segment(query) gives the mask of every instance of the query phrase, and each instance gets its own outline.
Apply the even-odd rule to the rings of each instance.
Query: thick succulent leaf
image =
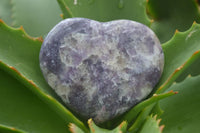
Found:
[[[1,0],[0,3],[0,19],[3,19],[7,24],[11,25],[13,21],[12,14],[12,10],[11,12],[12,8],[12,5],[11,0]]]
[[[129,132],[133,133],[137,133],[141,128],[146,119],[149,115],[154,105],[153,103],[152,105],[151,105],[147,107],[146,107],[141,111],[136,119],[136,121],[135,119],[133,123],[128,130]]]
[[[148,4],[147,10],[148,8],[148,11],[153,18],[154,19],[154,23],[152,23],[151,27],[155,32],[159,38],[161,42],[165,42],[169,40],[173,35],[176,29],[181,30],[179,31],[184,31],[190,28],[194,20],[195,21],[200,22],[200,15],[196,0],[153,0],[149,0],[147,6]]]
[[[17,79],[29,89],[36,95],[37,95],[39,99],[41,99],[51,108],[55,111],[61,116],[62,116],[65,121],[69,123],[70,122],[76,123],[79,127],[86,131],[88,131],[87,130],[79,120],[75,117],[62,105],[56,100],[51,96],[57,97],[56,96],[55,94],[52,90],[47,84],[43,78],[39,68],[39,51],[41,44],[40,40],[31,38],[25,34],[23,30],[18,30],[7,27],[1,20],[0,25],[0,39],[2,40],[0,43],[0,69],[2,69],[9,73]]]
[[[199,133],[200,129],[199,122],[200,124],[200,95],[199,97],[200,91],[200,76],[193,77],[189,77],[184,80],[183,82],[174,84],[167,90],[172,90],[179,91],[179,94],[178,94],[173,97],[164,99],[164,100],[160,102],[161,106],[164,111],[163,115],[162,116],[163,121],[162,122],[166,125],[164,131],[164,133],[191,133],[189,132],[195,133]]]
[[[200,64],[200,55],[197,60],[191,64],[191,66],[186,69],[184,73],[182,73],[176,81],[179,82],[183,81],[188,75],[195,76],[199,75],[200,73],[200,68],[199,70]]]
[[[10,127],[3,125],[0,124],[0,133],[27,133],[24,131],[22,131],[18,129],[11,127]]]
[[[69,124],[69,129],[71,132],[72,133],[84,133],[84,131],[79,128],[79,127],[72,123]]]
[[[155,94],[151,97],[146,100],[145,100],[142,102],[138,104],[127,113],[123,118],[123,120],[125,120],[129,123],[135,119],[138,114],[142,110],[146,107],[147,107],[152,104],[154,104],[154,103],[159,101],[160,100],[173,95],[176,94],[177,94],[177,92],[169,91],[169,92],[161,94]]]
[[[159,125],[161,120],[162,119],[158,119],[157,121],[156,116],[152,117],[153,116],[149,116],[148,118],[147,116],[147,119],[142,128],[140,132],[138,133],[162,133],[162,131],[164,127],[163,125],[161,126]]]
[[[200,56],[200,50],[199,50],[194,53],[193,54],[187,61],[176,69],[169,77],[158,89],[156,92],[157,94],[166,91],[166,89],[167,89],[179,78],[180,78],[181,75],[185,73],[184,77],[185,75],[186,77],[187,72],[187,68],[188,69],[192,68],[190,67],[193,66],[194,63],[199,62]]]
[[[141,102],[135,106],[126,113],[120,116],[115,118],[110,121],[106,122],[100,126],[107,128],[113,128],[120,124],[123,121],[127,121],[127,123],[128,123],[130,127],[132,123],[137,117],[138,119],[137,122],[132,125],[133,127],[137,127],[137,129],[146,117],[142,116],[140,117],[142,118],[138,118],[138,114],[139,116],[143,110],[144,111],[149,110],[148,112],[144,112],[144,114],[148,114],[145,116],[149,116],[148,115],[151,111],[153,107],[158,101],[167,97],[169,97],[175,94],[177,94],[177,92],[170,91],[170,92],[163,93],[161,94],[156,95],[158,94],[156,94],[149,98]],[[149,106],[149,109],[146,109],[146,107],[148,108]]]
[[[139,130],[140,130],[142,125],[145,121],[148,116],[149,116],[150,112],[151,112],[152,115],[156,115],[156,116],[160,117],[160,116],[163,112],[163,110],[161,109],[159,104],[157,103],[155,104],[153,104],[143,109],[140,113],[137,118],[134,122],[130,127],[128,130],[129,132],[134,133],[135,133]]]
[[[100,21],[109,21],[119,19],[125,19],[134,20],[140,22],[149,26],[150,24],[151,23],[146,14],[146,7],[145,9],[146,4],[146,0],[57,0],[63,12],[64,16],[64,18],[75,17],[81,17],[88,18]]]
[[[32,38],[27,35],[21,26],[20,29],[16,29],[9,27],[2,21],[0,21],[0,60],[9,66],[12,66],[13,68],[18,70],[25,78],[30,80],[43,91],[48,94],[54,96],[55,96],[55,94],[52,90],[47,84],[44,79],[40,69],[39,66],[39,53],[42,42],[43,41],[38,38]],[[1,64],[0,67],[2,66]]]
[[[53,109],[46,104],[46,102],[41,100],[35,95],[27,88],[23,85],[21,84],[15,79],[10,76],[6,73],[4,71],[0,70],[0,87],[1,85],[0,92],[0,124],[13,127],[17,129],[22,130],[28,132],[33,132],[42,133],[46,132],[51,133],[60,132],[58,133],[63,133],[67,132],[67,127],[68,121],[65,120],[65,118]],[[2,131],[1,128],[0,131]]]
[[[169,77],[174,71],[178,68],[187,61],[188,58],[192,56],[193,53],[200,49],[200,44],[199,46],[200,38],[200,25],[195,23],[194,23],[190,29],[184,32],[179,32],[177,31],[174,36],[171,40],[167,42],[162,45],[164,51],[165,59],[165,64],[163,74],[159,83],[156,87],[160,87]]]
[[[33,36],[37,36],[46,35],[53,26],[58,23],[61,19],[59,15],[61,14],[61,10],[60,10],[58,5],[55,0],[7,0],[1,0],[0,3],[0,18],[10,25],[16,27],[18,27],[22,25],[29,34]]]

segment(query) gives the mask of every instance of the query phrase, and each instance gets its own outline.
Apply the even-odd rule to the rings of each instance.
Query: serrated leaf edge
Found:
[[[1,18],[0,21],[0,27],[2,25],[10,30],[16,31],[21,33],[24,38],[31,39],[29,40],[36,41],[42,43],[43,42],[43,38],[41,37],[32,37],[27,34],[24,29],[23,26],[21,26],[18,28],[13,28],[9,26],[6,24],[5,23]]]
[[[159,128],[160,132],[161,133],[162,133],[165,126],[166,125],[160,125],[160,123],[162,119],[160,118],[161,119],[157,119],[157,115],[155,115],[152,117],[156,122],[157,120],[157,124]]]
[[[198,24],[195,20],[192,25],[188,30],[181,32],[177,29],[175,30],[174,34],[171,39],[166,42],[162,44],[162,48],[165,49],[163,48],[168,47],[168,44],[169,46],[171,42],[175,40],[173,39],[176,39],[177,35],[178,36],[184,35],[191,32],[196,26],[200,26],[200,24]]]
[[[153,23],[158,21],[158,19],[154,17],[149,13],[148,12],[148,8],[147,7],[149,0],[146,0],[146,12],[148,13],[145,13],[150,15],[148,16],[150,16],[154,19],[151,19],[151,22],[150,29]],[[198,15],[200,16],[200,9],[198,5],[199,5],[198,2],[198,0],[192,0],[193,3],[196,7],[198,11]],[[175,31],[175,34],[178,30],[177,28]],[[196,23],[195,20],[194,22]],[[194,24],[194,23],[193,22],[193,24]],[[172,36],[172,38],[173,38],[173,37]],[[171,39],[170,38],[170,40],[171,40]]]
[[[151,115],[149,116],[148,116],[146,120],[151,119],[155,121],[157,125],[157,126],[159,129],[159,133],[162,133],[165,126],[164,125],[160,125],[161,119],[162,118],[158,119],[157,120],[157,115],[153,115],[155,116]],[[143,126],[144,126],[144,125],[143,124]]]
[[[187,66],[190,66],[194,61],[200,57],[200,50],[199,50],[194,53],[193,54],[185,63],[177,68],[169,77],[158,89],[156,92],[156,94],[162,93],[163,92],[170,87],[182,72],[184,72],[185,69],[189,67]]]
[[[125,133],[127,128],[127,122],[126,121],[122,121],[117,127],[112,130],[103,129],[101,130],[105,130],[105,132],[114,132],[121,133]],[[95,127],[99,128],[100,129],[102,128],[100,128],[97,126],[96,125],[91,118],[90,120],[89,118],[88,123],[90,130],[91,133],[95,133],[96,132]]]
[[[72,133],[77,133],[75,132],[75,128],[76,126],[72,123],[70,123],[69,126],[69,131]]]
[[[185,63],[184,63],[176,69],[175,68],[174,72],[170,75],[169,76],[164,83],[160,86],[159,87],[155,93],[160,93],[164,92],[167,88],[169,88],[182,72],[184,72],[184,70],[194,62],[200,55],[200,50],[197,50],[197,51],[193,53],[189,59],[187,59]],[[176,36],[181,36],[187,34],[189,35],[185,38],[187,39],[194,33],[193,30],[194,28],[195,30],[196,26],[200,26],[200,24],[196,23],[196,21],[194,21],[191,27],[187,30],[183,32],[178,31],[178,29],[176,29],[174,34],[172,38],[170,40],[163,44],[162,45],[163,51],[165,48],[166,47],[170,46],[172,41],[173,41],[178,37]]]
[[[178,93],[179,92],[170,91],[165,93],[159,94],[155,94],[151,97],[145,100],[138,104],[134,107],[126,114],[125,115],[123,118],[125,120],[129,123],[131,123],[138,114],[139,112],[140,114],[140,111],[146,107],[147,107],[152,104],[159,101],[160,100],[173,95]]]
[[[148,115],[149,115],[151,111],[153,106],[155,105],[153,104],[143,109],[139,114],[136,119],[135,121],[134,119],[134,123],[130,126],[128,130],[130,133],[134,133],[138,131],[141,127],[143,123],[146,119]]]
[[[67,4],[63,1],[65,0],[57,0],[58,4],[59,4],[60,8],[61,9],[63,13],[62,17],[63,19],[68,18],[72,18],[74,16]]]
[[[69,126],[69,131],[72,133],[84,133],[81,129],[74,124],[72,123],[70,123]],[[77,129],[81,131],[79,132],[77,132]]]

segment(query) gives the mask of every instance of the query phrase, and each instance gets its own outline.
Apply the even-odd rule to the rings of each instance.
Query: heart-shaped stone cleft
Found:
[[[160,78],[163,70],[164,62],[164,55],[159,41],[153,31],[146,26],[137,22],[126,20],[119,20],[103,23],[83,18],[71,18],[62,21],[51,30],[45,39],[41,48],[40,55],[40,66],[45,78],[48,83],[62,99],[66,104],[70,108],[85,118],[93,118],[96,123],[101,123],[111,119],[123,113],[131,108],[139,102],[148,96]]]

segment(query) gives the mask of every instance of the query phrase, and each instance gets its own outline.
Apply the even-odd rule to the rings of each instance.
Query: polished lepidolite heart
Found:
[[[163,70],[164,62],[164,55],[159,41],[153,31],[144,25],[130,20],[120,20],[103,23],[83,18],[70,18],[62,21],[51,30],[45,39],[41,48],[40,55],[40,66],[45,78],[48,83],[62,99],[66,104],[70,108],[85,118],[93,118],[96,123],[101,123],[111,119],[123,113],[145,98],[152,90],[160,78]]]

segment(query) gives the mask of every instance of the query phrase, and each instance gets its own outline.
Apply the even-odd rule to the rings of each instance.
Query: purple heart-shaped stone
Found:
[[[96,123],[101,123],[111,119],[123,113],[131,108],[139,102],[148,96],[160,78],[163,70],[164,62],[164,55],[159,41],[153,31],[146,26],[137,22],[126,20],[118,20],[104,23],[82,18],[71,18],[62,21],[51,30],[45,39],[41,48],[40,55],[40,66],[45,78],[48,83],[62,99],[66,104],[70,108],[85,118],[93,118]]]

